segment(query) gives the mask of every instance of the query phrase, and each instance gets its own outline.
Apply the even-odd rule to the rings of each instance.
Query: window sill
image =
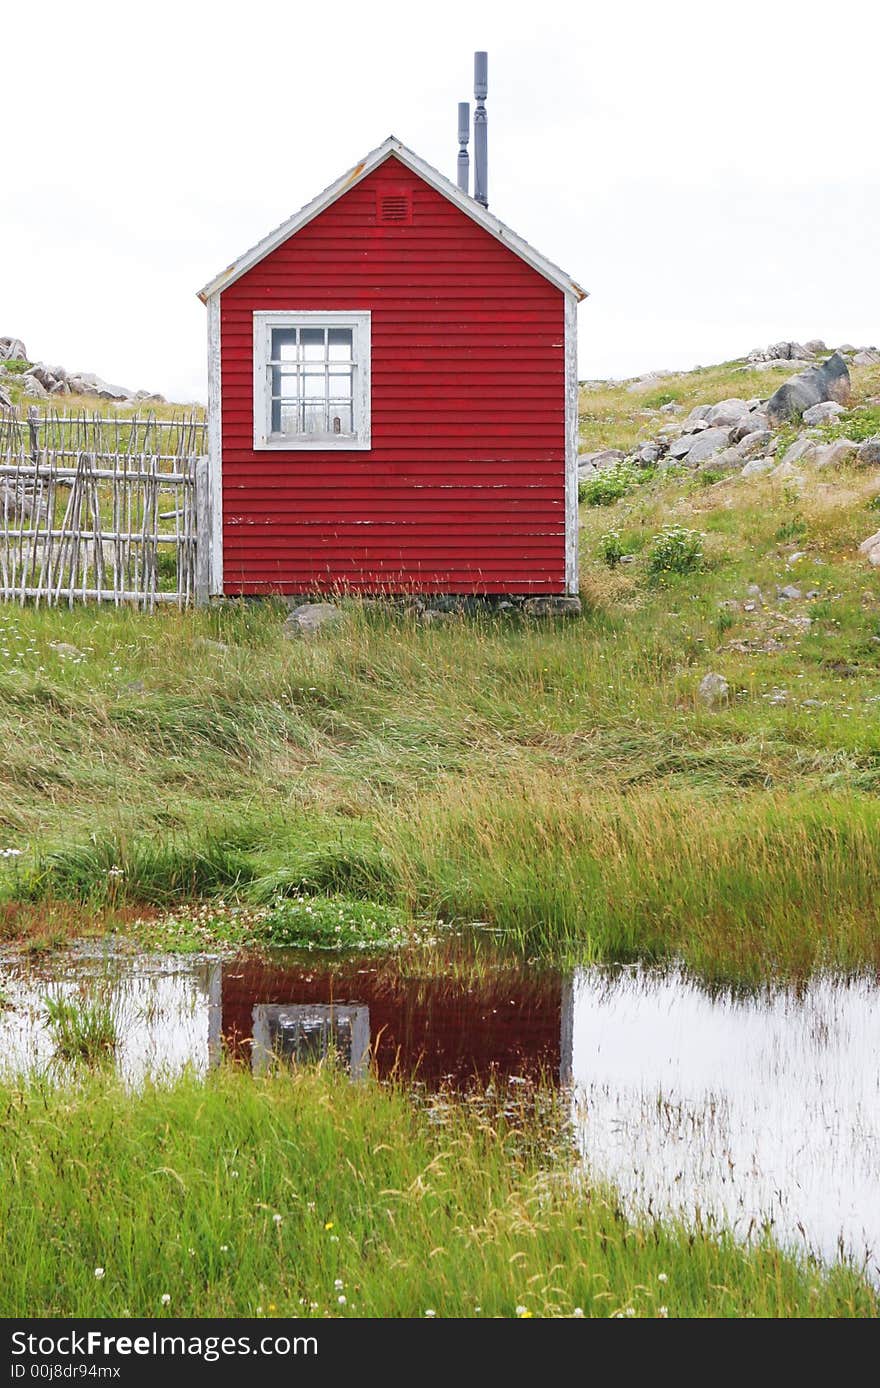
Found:
[[[337,451],[369,451],[371,447],[371,440],[349,436],[312,439],[276,437],[254,439],[253,447],[255,451],[312,451],[316,452]]]

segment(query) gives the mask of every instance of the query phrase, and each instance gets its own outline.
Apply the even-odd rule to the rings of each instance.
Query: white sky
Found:
[[[584,4],[488,3],[465,7],[339,0],[325,7],[267,0],[257,4],[45,0],[4,8],[2,107],[6,170],[0,194],[0,333],[23,336],[30,355],[181,399],[205,398],[204,313],[194,291],[392,132],[454,178],[457,100],[471,99],[473,49],[489,49],[489,189],[491,209],[592,291],[580,312],[580,375],[616,376],[722,360],[783,337],[862,344],[880,340],[880,130],[877,70],[880,9],[872,0],[739,0],[735,7],[704,0]]]

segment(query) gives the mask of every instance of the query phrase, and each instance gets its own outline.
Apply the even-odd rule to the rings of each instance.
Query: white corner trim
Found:
[[[582,300],[588,294],[567,273],[554,264],[436,169],[427,163],[392,135],[315,198],[237,259],[199,291],[199,297],[205,302],[216,293],[228,287],[285,241],[334,203],[337,199],[393,156],[536,270],[565,293]]]
[[[565,337],[565,583],[567,595],[577,595],[579,587],[578,442],[578,391],[577,314],[578,302],[573,295],[566,295],[564,313]]]
[[[210,590],[212,596],[223,596],[223,498],[222,475],[222,409],[220,295],[218,291],[207,300],[208,358],[208,458],[211,523]]]
[[[253,446],[255,451],[367,451],[371,449],[371,311],[358,309],[344,310],[292,310],[254,310],[253,315]],[[271,397],[267,367],[270,357],[271,331],[272,327],[297,327],[307,325],[351,328],[353,332],[353,434],[330,437],[323,435],[315,437],[274,437],[270,435]]]

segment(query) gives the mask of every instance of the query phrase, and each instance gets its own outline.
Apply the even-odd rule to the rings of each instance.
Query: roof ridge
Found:
[[[490,233],[505,244],[541,274],[577,300],[587,297],[587,293],[568,275],[435,168],[423,160],[394,135],[390,135],[350,169],[235,260],[197,293],[204,303],[215,294],[221,292],[322,212],[352,187],[366,177],[393,155],[397,155],[405,165]]]

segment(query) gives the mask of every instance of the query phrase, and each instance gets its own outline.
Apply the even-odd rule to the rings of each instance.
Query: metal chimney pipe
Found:
[[[457,187],[467,195],[469,192],[469,156],[467,148],[470,136],[470,102],[459,102],[458,107],[458,136],[459,148],[457,160]]]
[[[488,164],[487,141],[487,117],[485,105],[488,77],[488,56],[486,51],[479,51],[474,54],[474,94],[475,98],[474,131],[475,168],[474,173],[474,198],[485,207],[488,207]]]

